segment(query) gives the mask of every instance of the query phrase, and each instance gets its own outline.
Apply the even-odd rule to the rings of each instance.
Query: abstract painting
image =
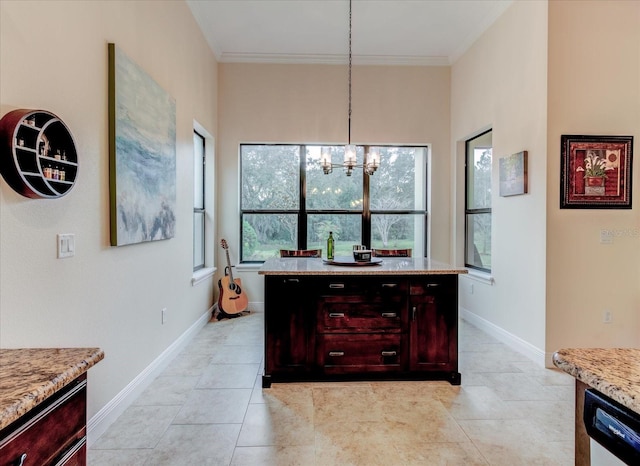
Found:
[[[109,126],[111,246],[118,246],[172,238],[175,230],[176,178],[176,101],[146,73],[114,44],[109,44]]]

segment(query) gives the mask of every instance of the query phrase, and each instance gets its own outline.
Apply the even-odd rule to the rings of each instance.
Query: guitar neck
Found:
[[[230,260],[229,251],[228,249],[225,249],[227,264],[229,272],[230,281],[233,282],[234,280],[232,272],[232,268]]]

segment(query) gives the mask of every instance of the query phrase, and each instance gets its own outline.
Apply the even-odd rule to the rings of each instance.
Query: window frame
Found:
[[[382,215],[386,214],[399,215],[424,215],[423,228],[424,233],[422,246],[426,256],[428,251],[429,227],[429,186],[428,182],[430,145],[366,144],[360,144],[356,146],[366,152],[372,146],[378,147],[421,148],[425,149],[425,163],[424,209],[386,210],[379,210],[371,209],[370,202],[370,188],[369,177],[375,175],[367,175],[362,168],[353,173],[361,173],[363,178],[363,204],[361,209],[307,209],[306,147],[311,146],[339,146],[335,144],[328,144],[306,143],[299,144],[289,143],[240,143],[239,147],[240,167],[240,179],[242,179],[243,167],[243,146],[291,146],[298,147],[300,152],[299,171],[299,207],[295,209],[244,209],[242,202],[242,183],[240,183],[240,256],[240,264],[256,264],[265,262],[258,260],[245,260],[242,241],[244,216],[255,214],[296,214],[298,218],[297,239],[297,249],[308,249],[307,234],[308,215],[361,215],[361,239],[363,244],[371,245],[372,235],[372,215]]]
[[[198,181],[202,187],[201,200],[202,198],[202,206],[196,205],[195,188],[194,190],[193,243],[193,272],[206,268],[206,248],[207,244],[206,237],[207,230],[206,225],[206,196],[207,192],[206,183],[206,150],[207,148],[206,137],[196,129],[193,130],[194,140],[194,188],[197,182],[196,177],[198,173],[195,169],[197,163],[202,163],[201,173],[202,179]],[[202,263],[195,264],[196,238],[196,214],[200,215],[202,219],[201,224],[201,240],[200,245]],[[195,138],[197,137],[201,143],[202,150],[201,155],[201,161],[197,160],[198,155],[195,149]]]
[[[492,211],[492,204],[490,207],[474,208],[469,207],[469,199],[470,189],[473,189],[469,174],[469,169],[470,157],[474,155],[469,153],[469,143],[490,133],[492,134],[492,127],[476,135],[465,140],[465,161],[464,165],[465,179],[465,186],[464,203],[465,207],[464,212],[464,262],[465,267],[477,270],[482,272],[491,273],[491,267],[481,267],[475,264],[468,263],[469,252],[468,248],[469,242],[469,217],[475,215],[484,215],[488,214],[491,219]],[[490,146],[474,146],[474,149],[481,147],[491,147],[493,150],[493,142]],[[492,166],[493,164],[493,155],[492,157]],[[490,173],[492,179],[492,170]]]

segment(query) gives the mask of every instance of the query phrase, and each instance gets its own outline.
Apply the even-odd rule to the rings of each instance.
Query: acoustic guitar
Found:
[[[231,266],[227,241],[223,238],[221,241],[221,247],[225,250],[227,265],[225,268],[225,276],[218,281],[219,291],[218,308],[220,312],[218,320],[224,317],[237,317],[248,308],[248,300],[247,296],[242,288],[242,284],[240,279],[234,279]]]

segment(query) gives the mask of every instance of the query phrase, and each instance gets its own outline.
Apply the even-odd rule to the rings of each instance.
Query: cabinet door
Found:
[[[413,281],[410,286],[409,314],[410,322],[410,371],[457,371],[457,276],[442,275]]]
[[[314,315],[315,305],[314,300],[310,295],[310,285],[305,279],[274,276],[266,276],[265,281],[265,343],[266,347],[265,364],[265,375],[292,372],[307,372],[311,370],[313,358],[311,350],[314,345],[312,331],[315,322]]]

